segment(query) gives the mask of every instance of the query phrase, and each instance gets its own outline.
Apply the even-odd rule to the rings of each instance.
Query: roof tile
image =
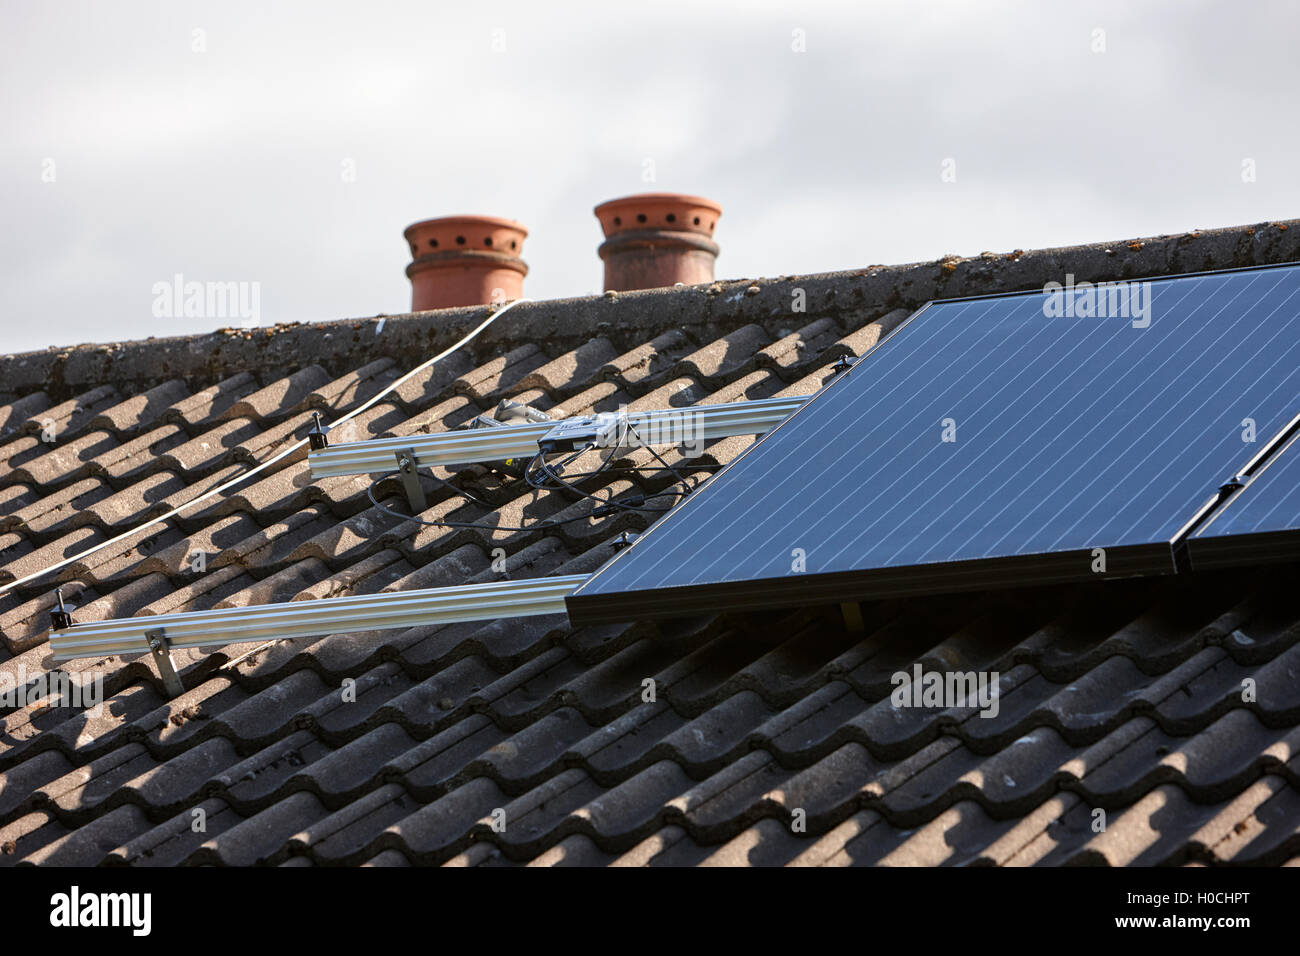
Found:
[[[473,370],[460,376],[452,385],[457,392],[466,394],[481,405],[485,404],[494,396],[513,386],[530,373],[546,364],[546,356],[537,345],[531,343],[517,347],[499,357],[491,359]]]
[[[119,435],[131,437],[159,420],[171,406],[187,398],[188,392],[183,382],[173,379],[118,403],[101,412],[88,422],[89,427],[105,428]]]
[[[255,391],[257,387],[255,379],[248,372],[240,372],[211,386],[177,401],[161,414],[164,421],[180,424],[191,433],[195,432],[225,418],[234,404]]]
[[[651,340],[613,359],[599,370],[601,377],[615,382],[630,394],[640,396],[655,382],[676,365],[677,361],[691,352],[691,342],[683,332],[674,329],[664,332]]]
[[[572,388],[572,383],[587,381],[618,356],[613,345],[605,337],[598,337],[584,344],[577,349],[567,352],[530,373],[520,380],[517,387],[521,389],[541,389],[553,397]]]
[[[44,391],[36,391],[6,404],[0,404],[0,440],[8,439],[19,431],[29,420],[38,419],[51,407],[49,398]]]
[[[330,383],[331,379],[327,372],[317,364],[305,366],[283,378],[273,381],[257,391],[239,398],[216,417],[222,420],[237,418],[248,418],[261,422],[280,418],[302,409],[309,404],[312,393]]]

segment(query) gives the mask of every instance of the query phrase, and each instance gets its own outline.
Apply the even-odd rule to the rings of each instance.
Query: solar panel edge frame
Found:
[[[1239,535],[1229,535],[1198,539],[1193,544],[1189,541],[1189,558],[1191,571],[1202,571],[1238,567],[1286,563],[1292,561],[1300,561],[1300,530],[1282,530]]]
[[[1107,571],[1092,572],[1093,552],[1088,549],[951,562],[822,573],[813,572],[727,583],[680,586],[604,595],[581,596],[581,587],[565,597],[566,612],[576,627],[639,619],[664,619],[700,613],[771,609],[924,596],[939,593],[955,593],[1174,575],[1177,571],[1172,541],[1105,548]]]

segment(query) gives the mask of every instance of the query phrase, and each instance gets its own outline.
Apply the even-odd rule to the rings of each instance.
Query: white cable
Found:
[[[38,571],[0,586],[0,594],[48,574],[112,545],[126,540],[147,529],[160,524],[198,503],[206,500],[263,471],[308,443],[308,438],[303,438],[293,443],[286,449],[247,471],[145,523]],[[521,303],[534,301],[522,298],[510,302],[491,314],[482,322],[458,341],[390,384],[357,408],[328,425],[329,429],[341,425],[360,414],[420,372],[461,348],[508,310]]]

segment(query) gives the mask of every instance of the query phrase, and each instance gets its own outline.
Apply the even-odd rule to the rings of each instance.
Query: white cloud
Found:
[[[0,321],[0,350],[200,331],[211,321],[162,327],[149,316],[150,286],[169,276],[262,282],[267,321],[307,320],[403,311],[410,302],[401,229],[416,219],[463,212],[514,217],[528,225],[526,295],[543,298],[599,292],[599,229],[590,209],[604,199],[648,189],[699,193],[722,201],[720,276],[776,275],[1177,231],[1295,216],[1300,210],[1293,97],[1298,63],[1289,48],[1300,14],[1286,2],[1238,6],[1107,3],[663,3],[497,4],[215,3],[7,4],[0,13],[9,53],[1,62],[0,206],[10,213],[0,243],[6,309]],[[1258,182],[1243,185],[1238,171],[1243,157],[1257,160]],[[943,159],[956,160],[957,182],[939,179]],[[1095,28],[1106,30],[1106,53],[1089,49]],[[56,183],[40,181],[45,159],[56,161]],[[795,29],[804,31],[807,52],[791,50]],[[641,179],[646,158],[655,160],[656,182]],[[339,175],[345,161],[357,172],[353,183]]]

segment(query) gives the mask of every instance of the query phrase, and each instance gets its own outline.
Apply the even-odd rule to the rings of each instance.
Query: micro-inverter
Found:
[[[627,416],[616,413],[602,413],[595,416],[563,420],[538,440],[539,450],[544,453],[569,452],[588,447],[611,448],[626,444],[630,433]]]

